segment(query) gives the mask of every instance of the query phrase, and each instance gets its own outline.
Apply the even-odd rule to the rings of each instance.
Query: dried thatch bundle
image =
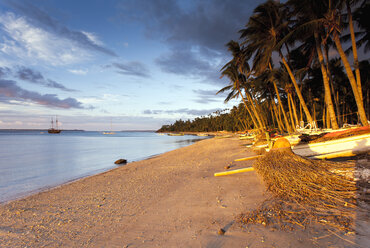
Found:
[[[346,229],[350,226],[352,211],[355,206],[356,183],[353,178],[354,163],[338,163],[306,159],[293,153],[290,148],[277,148],[276,147],[256,161],[253,166],[258,174],[261,176],[268,190],[273,194],[273,198],[266,201],[260,208],[253,212],[241,216],[243,223],[261,223],[267,225],[273,223],[279,223],[280,227],[291,226],[291,224],[296,224],[303,227],[311,221],[324,222],[341,229]]]

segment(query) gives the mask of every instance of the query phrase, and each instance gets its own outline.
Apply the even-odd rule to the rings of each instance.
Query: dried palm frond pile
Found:
[[[355,205],[356,184],[353,178],[354,163],[339,163],[306,159],[293,153],[290,148],[277,148],[273,149],[255,162],[253,166],[256,171],[262,178],[268,190],[272,193],[273,197],[267,200],[256,210],[246,214],[241,215],[241,221],[246,224],[251,223],[260,223],[264,225],[269,225],[276,224],[283,229],[289,229],[297,225],[304,228],[310,223],[315,222],[322,223],[343,230],[349,230],[352,222],[352,215]]]

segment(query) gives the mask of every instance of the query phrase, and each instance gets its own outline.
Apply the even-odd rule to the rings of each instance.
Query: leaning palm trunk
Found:
[[[331,74],[332,75],[330,67],[329,58],[329,50],[327,46],[324,46],[325,51],[324,55],[327,62],[326,64],[326,68],[329,79],[330,89],[331,89],[331,93],[334,99],[335,109],[336,111],[337,121],[340,127],[343,125],[343,124],[340,117],[340,109],[339,105],[338,92],[335,95],[334,84]]]
[[[290,103],[292,107],[292,110],[294,119],[294,123],[292,124],[294,131],[295,129],[295,127],[298,126],[299,123],[297,115],[296,109],[293,99],[291,92],[290,94],[289,92],[288,97],[288,102],[290,98]]]
[[[367,119],[362,100],[361,100],[356,81],[353,74],[351,67],[342,47],[339,37],[338,32],[334,32],[334,36],[333,34],[335,44],[339,54],[343,63],[349,80],[353,91],[356,103],[358,108],[358,112],[360,117],[361,122],[364,126],[368,125],[368,123]]]
[[[315,32],[314,35],[315,36],[316,48],[319,60],[322,73],[324,86],[325,92],[325,100],[329,114],[330,119],[332,126],[333,129],[339,129],[336,118],[333,104],[331,96],[331,92],[326,68],[324,64],[324,60],[319,39],[317,32]]]
[[[238,91],[242,99],[246,109],[247,109],[248,112],[250,116],[255,127],[256,128],[260,129],[259,128],[259,126],[258,126],[254,116],[249,108],[247,103],[242,93],[241,92],[240,88],[238,88]]]
[[[281,108],[285,123],[288,132],[289,134],[292,130],[290,126],[285,112],[283,107],[279,93],[276,82],[274,79],[272,80],[274,88],[278,101],[279,107]],[[270,62],[269,65],[270,70],[272,70],[272,67]]]
[[[280,108],[282,112],[284,119],[285,123],[288,133],[292,132],[291,126],[289,124],[288,119],[284,110],[278,90],[275,82],[273,82],[274,87],[276,92],[279,105]]]
[[[299,88],[296,80],[290,68],[281,51],[279,51],[280,56],[285,67],[292,81],[296,91],[298,97],[305,113],[307,120],[310,123],[314,122],[313,121],[312,117],[308,109],[304,99]]]
[[[284,126],[281,121],[280,117],[279,112],[277,109],[276,105],[273,99],[271,100],[272,102],[273,112],[274,112],[276,120],[277,120],[278,126],[280,131],[283,132],[284,128]]]
[[[267,126],[266,122],[267,124],[268,122],[266,118],[265,112],[262,108],[261,105],[262,107],[262,105],[258,103],[257,99],[251,95],[251,96],[256,107],[256,109],[260,115],[261,120],[264,127],[265,129]]]
[[[295,118],[296,122],[296,126],[299,125],[299,121],[297,113],[295,101],[294,102],[293,97],[291,94],[291,101],[293,109],[293,111]]]
[[[245,90],[245,95],[246,95],[248,100],[251,104],[251,107],[254,114],[255,115],[258,122],[261,128],[264,128],[265,127],[265,123],[263,121],[261,114],[259,113],[262,113],[258,111],[256,107],[257,104],[255,103],[254,98],[253,100],[249,92]]]
[[[289,95],[288,96],[288,102],[289,114],[291,122],[292,128],[293,126],[293,131],[295,131],[294,122],[292,110],[290,102]]]
[[[351,10],[350,6],[348,2],[346,2],[347,7],[347,11],[349,20],[349,25],[351,37],[352,46],[354,61],[355,71],[356,77],[357,87],[361,101],[363,101],[362,89],[360,73],[359,66],[358,58],[356,41],[355,39],[354,28],[353,23]]]
[[[264,129],[264,124],[261,117],[256,108],[253,100],[252,97],[251,97],[249,92],[245,91],[245,93],[249,102],[251,103],[251,108],[259,124],[260,128]]]

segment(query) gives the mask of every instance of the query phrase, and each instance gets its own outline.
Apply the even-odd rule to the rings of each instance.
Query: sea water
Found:
[[[126,159],[130,162],[144,159],[172,150],[189,145],[205,137],[194,136],[174,136],[160,135],[153,132],[116,132],[112,134],[105,134],[101,132],[79,131],[63,131],[59,134],[49,134],[45,131],[8,131],[0,130],[0,203],[15,199],[80,178],[96,174],[117,167],[113,162],[119,159]]]

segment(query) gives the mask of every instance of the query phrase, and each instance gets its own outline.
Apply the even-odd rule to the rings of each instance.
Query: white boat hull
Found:
[[[370,134],[366,134],[362,135],[354,136],[333,140],[317,143],[307,144],[294,146],[292,149],[294,153],[303,156],[308,157],[328,154],[342,152],[350,151],[355,154],[370,152]]]

